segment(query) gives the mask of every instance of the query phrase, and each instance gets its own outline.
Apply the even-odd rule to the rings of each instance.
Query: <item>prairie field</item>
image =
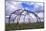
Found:
[[[12,24],[6,24],[5,26],[5,30],[20,30],[31,29],[37,29],[44,28],[44,22],[40,22],[42,23],[32,23],[24,24],[26,23],[20,24],[14,24],[16,23]]]

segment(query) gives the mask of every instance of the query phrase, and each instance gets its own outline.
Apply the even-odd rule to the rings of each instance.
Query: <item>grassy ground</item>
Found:
[[[27,24],[6,24],[5,27],[6,27],[5,30],[17,30],[20,29],[18,30],[30,29],[35,29],[44,28],[44,23],[31,23]]]

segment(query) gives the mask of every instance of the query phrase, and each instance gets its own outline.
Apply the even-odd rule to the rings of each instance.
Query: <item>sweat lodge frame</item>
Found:
[[[19,10],[16,10],[10,14],[9,17],[9,23],[10,25],[10,21],[12,14],[13,14],[17,15],[13,20],[13,24],[14,23],[14,19],[15,20],[17,16],[18,16],[22,17],[21,16],[23,12],[23,11],[19,14],[15,14],[17,13],[15,12],[22,9],[17,9]],[[31,13],[35,16],[37,20],[37,22],[41,21],[41,19],[37,16],[39,15],[35,14],[36,13],[31,11],[31,12],[30,11],[26,11],[24,8],[24,11],[28,12],[27,13]],[[43,3],[43,17],[44,15],[44,2],[33,2],[36,3]],[[15,1],[18,2],[32,2],[30,1]],[[26,16],[25,14],[24,16]],[[6,8],[6,7],[5,6],[5,8]],[[20,18],[19,17],[19,19],[20,19]],[[25,21],[25,18],[24,19]],[[44,21],[44,18],[43,19]],[[18,22],[17,21],[17,23],[18,23]]]

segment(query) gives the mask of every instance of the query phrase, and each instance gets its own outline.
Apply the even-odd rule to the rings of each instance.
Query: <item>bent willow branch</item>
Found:
[[[24,16],[23,20],[25,21],[22,23],[26,23],[25,22],[26,17],[25,19],[26,15],[30,16],[28,18],[29,23],[31,23],[30,20],[31,22],[31,17],[33,21],[34,19],[28,14],[30,13],[34,15],[36,17],[37,21],[37,22],[41,21],[37,14],[34,13],[34,12],[26,10],[25,10],[20,9],[16,10],[12,13],[9,15],[9,25],[12,17],[12,14],[15,14],[16,15],[14,19],[13,20],[13,24],[15,20],[16,21],[17,19],[17,24],[19,24],[20,18],[22,14]],[[22,13],[25,12],[24,14]]]

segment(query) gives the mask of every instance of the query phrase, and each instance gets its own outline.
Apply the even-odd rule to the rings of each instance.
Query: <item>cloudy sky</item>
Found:
[[[26,10],[33,11],[33,12],[38,13],[38,16],[42,18],[43,17],[43,11],[44,9],[43,9],[43,6],[44,6],[42,2],[40,3],[40,2],[28,2],[28,1],[25,2],[25,1],[21,2],[20,1],[19,2],[15,2],[15,1],[6,1],[6,4],[5,5],[6,5],[6,10],[5,11],[7,12],[5,14],[6,14],[6,16],[9,16],[10,15],[10,13],[14,12],[15,10],[17,10],[17,9],[26,9]],[[21,16],[21,18],[20,18],[21,20],[23,19],[21,19],[23,17]],[[40,12],[40,13],[39,13]],[[27,15],[28,16],[28,15]],[[23,16],[24,17],[24,16]],[[34,17],[35,17],[35,16]]]
[[[36,11],[43,11],[43,3],[40,3],[36,2],[38,3],[34,2],[20,2],[10,1],[6,1],[6,15],[9,15],[10,13],[18,9],[24,9],[35,12]],[[7,13],[8,13],[9,14],[7,14]]]

